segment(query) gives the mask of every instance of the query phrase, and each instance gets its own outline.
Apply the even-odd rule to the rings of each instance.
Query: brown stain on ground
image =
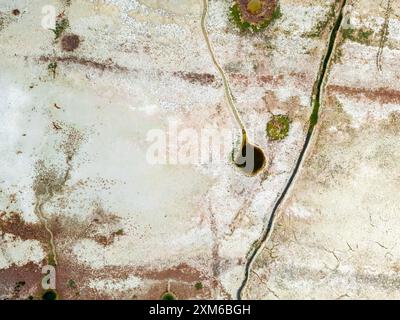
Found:
[[[210,281],[205,273],[184,263],[165,269],[160,270],[150,267],[111,266],[98,269],[93,269],[85,265],[76,262],[76,260],[71,258],[69,250],[66,250],[67,255],[60,255],[57,277],[57,291],[66,299],[110,299],[114,298],[125,299],[159,299],[168,287],[168,283],[170,283],[170,289],[181,299],[204,298],[211,298],[211,292]],[[106,292],[96,290],[89,287],[90,280],[114,279],[116,282],[124,280],[131,276],[138,277],[143,280],[143,285],[136,289],[114,292],[110,294]],[[196,290],[195,283],[200,282],[205,286],[200,290]],[[76,288],[71,288],[68,284],[71,279],[76,283]]]
[[[25,222],[21,217],[22,215],[21,213],[0,211],[0,234],[8,233],[18,237],[23,240],[37,240],[43,243],[47,242],[48,235],[47,233],[40,224],[34,224]]]
[[[206,73],[185,72],[181,71],[178,71],[173,73],[174,76],[180,78],[193,84],[198,84],[204,86],[211,85],[215,83],[216,79],[214,75]]]
[[[18,267],[14,265],[6,269],[0,269],[0,294],[3,298],[12,299],[28,299],[31,295],[31,298],[37,298],[41,290],[41,282],[43,276],[41,272],[41,265],[38,265],[32,262],[31,262],[21,267]]]
[[[81,239],[89,238],[93,239],[92,230],[96,234],[97,226],[105,224],[109,225],[119,221],[113,214],[105,212],[100,208],[93,212],[91,223],[77,221],[73,218],[50,216],[48,222],[54,236],[57,249],[57,292],[64,299],[109,299],[113,298],[128,299],[159,299],[166,289],[169,282],[171,289],[180,299],[205,299],[212,298],[215,290],[223,291],[222,285],[214,277],[209,267],[196,268],[184,262],[164,268],[153,266],[111,266],[98,269],[76,261],[76,257],[72,251],[75,243]],[[29,263],[21,267],[13,266],[0,272],[0,294],[11,298],[19,294],[17,298],[26,299],[30,296],[39,297],[41,293],[41,283],[43,276],[41,272],[41,265]],[[8,232],[16,235],[24,239],[38,239],[47,246],[48,236],[40,223],[30,224],[23,222],[21,213],[9,214],[7,220],[1,220],[3,232]],[[143,280],[143,284],[140,288],[116,292],[111,294],[93,289],[89,285],[91,280],[112,279],[116,281],[123,281],[130,276],[135,276]],[[203,283],[203,288],[199,290],[194,287],[197,282]],[[25,283],[22,287],[16,285],[21,281]],[[44,260],[42,264],[48,263]]]
[[[173,279],[177,281],[190,282],[197,281],[205,278],[205,275],[197,269],[190,266],[186,263],[182,263],[178,265],[164,270],[138,268],[137,272],[148,279],[158,280],[162,280]]]
[[[307,85],[308,75],[304,73],[299,73],[293,72],[287,75],[281,74],[274,74],[262,73],[254,75],[246,75],[242,73],[233,72],[229,74],[230,81],[236,85],[252,86],[250,85],[264,86],[268,84],[277,87],[286,85],[289,79],[293,79],[299,87],[307,89]],[[72,55],[68,56],[40,56],[37,61],[46,63],[53,62],[69,64],[76,64],[104,71],[117,72],[128,72],[137,74],[142,70],[133,69],[114,63],[112,59],[109,59],[103,62],[81,57]],[[167,73],[162,71],[158,71],[158,76],[175,77],[180,78],[192,84],[196,84],[204,86],[209,86],[220,87],[222,84],[216,79],[215,75],[207,73],[176,71],[171,73]]]
[[[255,85],[260,86],[270,85],[274,87],[286,86],[287,82],[293,80],[299,88],[303,88],[308,91],[307,85],[309,78],[306,73],[301,73],[292,72],[289,74],[275,74],[261,73],[249,76],[242,73],[233,72],[228,74],[231,82],[236,85],[251,86]],[[137,74],[142,71],[138,69],[131,69],[125,66],[120,65],[116,63],[111,59],[104,61],[98,61],[73,55],[67,56],[40,56],[37,61],[47,63],[53,62],[62,63],[68,65],[72,64],[80,65],[103,71],[116,72],[127,72]],[[168,72],[159,71],[156,73],[161,77],[176,77],[184,80],[192,84],[195,84],[203,86],[211,86],[218,88],[222,85],[213,74],[205,73],[180,71]]]
[[[181,299],[206,299],[212,297],[212,291],[217,287],[223,287],[218,283],[214,283],[212,272],[206,268],[196,268],[184,262],[163,269],[155,266],[109,266],[97,269],[85,264],[77,262],[73,250],[74,244],[81,239],[89,238],[95,240],[99,226],[110,225],[114,229],[120,226],[118,217],[97,206],[92,215],[89,223],[70,218],[53,216],[49,216],[48,223],[53,233],[57,250],[57,270],[56,284],[58,294],[65,299],[109,299],[113,298],[130,299],[159,299],[166,289],[169,281],[172,291]],[[41,272],[41,265],[30,263],[21,267],[13,266],[4,270],[0,270],[0,294],[11,298],[17,294],[19,298],[26,299],[31,295],[38,298],[41,293],[41,283],[43,276]],[[0,219],[3,232],[7,232],[25,239],[39,239],[44,246],[48,246],[48,235],[40,223],[33,224],[25,223],[20,213],[8,213],[6,219]],[[91,280],[112,279],[116,281],[123,281],[130,276],[135,276],[143,280],[143,285],[137,289],[109,293],[96,290],[89,286]],[[195,287],[196,282],[201,282],[204,287],[198,291]],[[14,290],[17,283],[22,281],[26,284]],[[48,264],[44,259],[43,264]]]
[[[281,74],[277,74],[273,75],[266,73],[260,73],[256,75],[250,76],[240,73],[230,73],[229,76],[231,82],[235,84],[240,84],[244,86],[249,86],[254,85],[263,86],[269,84],[275,86],[285,86],[290,79],[292,79],[302,87],[307,83],[308,75],[304,73],[297,73],[293,72],[287,75]]]
[[[74,34],[66,34],[68,35],[64,35],[61,40],[61,46],[63,51],[71,52],[75,50],[79,47],[80,43],[80,38],[78,35]]]
[[[172,293],[176,296],[178,300],[199,299],[208,299],[212,298],[210,289],[206,287],[196,291],[195,283],[187,283],[171,282],[170,285],[171,289],[170,289]],[[166,293],[168,284],[166,283],[161,283],[151,286],[147,291],[140,295],[135,296],[134,299],[155,300],[160,300],[163,294]]]
[[[69,64],[76,64],[85,66],[89,67],[103,71],[115,71],[124,72],[128,71],[128,68],[119,65],[115,63],[110,59],[104,62],[100,62],[82,57],[72,56],[55,57],[51,56],[41,56],[39,59],[40,62],[53,62]]]
[[[329,94],[340,94],[359,99],[366,98],[372,101],[376,101],[382,104],[387,104],[391,103],[396,104],[400,104],[400,91],[394,89],[382,88],[374,88],[376,89],[368,88],[358,88],[345,86],[335,85],[330,85],[326,88]]]

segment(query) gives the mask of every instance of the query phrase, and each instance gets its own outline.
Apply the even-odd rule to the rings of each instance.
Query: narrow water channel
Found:
[[[203,12],[201,20],[201,26],[205,41],[213,63],[219,72],[222,78],[226,97],[230,109],[234,116],[237,123],[240,127],[242,132],[242,140],[240,150],[238,155],[233,155],[233,160],[236,166],[242,170],[246,175],[253,176],[260,172],[266,166],[266,158],[263,150],[249,141],[246,128],[241,118],[238,110],[235,104],[234,99],[228,79],[223,69],[217,59],[212,45],[209,36],[207,28],[207,21],[209,4],[207,0],[203,0]]]

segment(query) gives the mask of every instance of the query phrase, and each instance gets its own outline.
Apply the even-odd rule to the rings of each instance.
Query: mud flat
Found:
[[[274,229],[268,242],[256,260],[250,272],[250,279],[243,296],[248,298],[263,299],[399,299],[398,267],[399,255],[396,217],[400,207],[400,202],[396,196],[399,184],[396,168],[400,158],[398,137],[400,104],[398,83],[395,79],[399,69],[399,5],[385,2],[381,5],[371,1],[366,3],[353,3],[348,14],[352,22],[351,28],[341,30],[341,39],[330,68],[318,126],[318,137],[291,192],[278,214]],[[384,49],[379,48],[385,42]]]
[[[0,212],[1,230],[5,235],[0,242],[0,297],[41,298],[42,265],[55,264],[57,275],[57,295],[63,299],[108,298],[161,298],[165,292],[171,292],[178,298],[235,298],[244,277],[246,264],[269,220],[274,205],[287,184],[305,141],[312,112],[312,92],[334,21],[330,14],[335,1],[280,0],[280,17],[259,33],[241,32],[230,20],[230,3],[224,0],[212,1],[209,9],[208,30],[215,52],[231,86],[239,114],[252,142],[266,152],[268,161],[256,177],[245,176],[231,160],[231,147],[220,162],[179,164],[174,157],[177,143],[174,139],[163,150],[168,161],[162,165],[148,162],[149,132],[158,130],[173,138],[171,128],[192,129],[200,136],[203,128],[239,132],[232,140],[240,142],[240,127],[227,106],[223,83],[211,59],[201,31],[201,1],[170,1],[132,0],[97,2],[72,0],[68,6],[62,1],[21,1],[9,5],[0,3],[0,85],[0,110],[2,115],[0,129]],[[344,78],[346,83],[335,72],[344,73],[353,62],[353,50],[360,61],[373,55],[365,45],[344,41],[340,60],[330,72],[328,91],[344,90],[343,85],[356,87],[354,76]],[[282,140],[268,139],[265,126],[275,115],[286,115],[290,120],[289,130]],[[60,36],[41,27],[42,6],[53,4],[59,14]],[[382,68],[396,60],[396,48],[383,51]],[[359,110],[364,117],[371,115],[362,109],[349,109],[344,95],[341,102],[344,110]],[[39,203],[50,234],[35,211]],[[397,21],[392,19],[388,30],[397,30]],[[396,37],[390,36],[388,43],[396,46]],[[390,70],[382,76],[391,83]],[[191,145],[190,150],[200,151],[200,145]],[[252,295],[259,296],[258,290],[247,289]],[[68,18],[68,25],[60,23]],[[18,8],[20,15],[12,14]]]

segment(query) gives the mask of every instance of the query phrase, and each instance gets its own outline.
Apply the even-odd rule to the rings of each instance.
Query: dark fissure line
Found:
[[[330,35],[326,54],[323,59],[313,91],[314,98],[312,103],[313,109],[310,119],[309,127],[303,147],[297,160],[293,171],[283,191],[274,205],[271,215],[266,228],[262,236],[258,241],[257,247],[253,251],[247,261],[245,268],[245,276],[243,281],[237,292],[237,299],[241,300],[242,292],[247,283],[249,276],[250,267],[263,243],[267,240],[272,230],[273,225],[278,209],[285,198],[299,170],[309,145],[316,125],[318,121],[321,98],[321,94],[323,87],[324,81],[336,41],[338,32],[343,20],[343,13],[347,0],[342,0],[340,11],[337,18]]]

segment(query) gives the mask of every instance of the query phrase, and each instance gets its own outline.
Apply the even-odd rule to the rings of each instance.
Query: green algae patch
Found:
[[[364,29],[358,29],[346,28],[345,30],[344,28],[342,35],[344,40],[348,40],[362,44],[366,45],[370,45],[371,43],[371,38],[375,32],[371,29],[362,30]]]
[[[235,25],[242,31],[246,31],[257,32],[261,31],[268,27],[273,21],[281,17],[280,8],[276,0],[235,0],[232,5],[230,9],[230,21]]]
[[[195,289],[198,290],[204,289],[203,288],[203,284],[201,282],[197,282],[195,285]]]
[[[310,128],[313,128],[317,123],[319,118],[319,114],[320,104],[319,100],[316,100],[314,106],[313,111],[310,117]]]
[[[166,292],[162,295],[161,300],[177,300],[177,297],[171,292]]]
[[[245,31],[250,29],[251,28],[251,24],[248,22],[242,20],[241,14],[240,10],[239,5],[235,4],[230,8],[230,19],[241,31]]]
[[[281,140],[287,137],[289,132],[290,124],[290,120],[288,116],[284,115],[274,115],[272,119],[267,123],[267,129],[266,127],[267,137],[271,140]]]

